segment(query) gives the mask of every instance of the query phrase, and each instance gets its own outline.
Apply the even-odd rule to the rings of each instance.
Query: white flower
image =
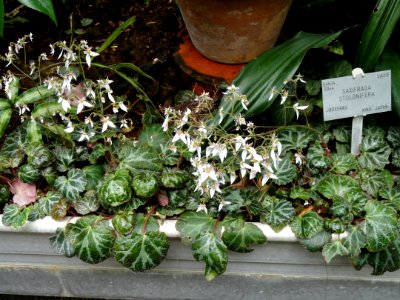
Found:
[[[214,169],[212,165],[207,163],[208,164],[202,164],[198,166],[197,170],[200,176],[200,177],[198,180],[198,185],[201,186],[201,184],[209,178],[215,181],[218,181],[215,170]]]
[[[201,205],[200,203],[196,211],[196,212],[203,211],[206,213],[208,213],[208,211],[206,205],[202,203]]]
[[[72,123],[73,122],[69,122],[66,129],[63,130],[68,133],[72,133],[74,131],[74,127]]]
[[[223,108],[222,106],[219,110],[219,118],[220,116],[219,123],[217,124],[221,124],[221,122],[222,122],[225,115],[225,113]]]
[[[219,184],[217,182],[213,182],[210,186],[209,189],[210,197],[213,198],[215,193],[216,192],[221,193],[221,191],[219,187]]]
[[[177,130],[172,140],[173,143],[178,141],[180,140],[185,144],[187,145],[188,141],[188,134],[184,132],[181,130]]]
[[[237,152],[240,148],[245,146],[246,145],[246,141],[250,138],[249,137],[243,138],[244,137],[237,135],[239,136],[236,136],[233,140],[233,141],[235,145],[235,152]]]
[[[82,98],[78,100],[77,113],[78,115],[84,108],[85,107],[93,107],[93,105],[85,100],[85,98]]]
[[[95,57],[99,55],[99,53],[97,53],[91,50],[92,48],[90,47],[88,47],[83,51],[86,56],[85,59],[86,57],[86,62],[88,66],[89,68],[91,64],[91,57]]]
[[[266,165],[267,172],[264,173],[261,184],[262,184],[263,187],[267,182],[268,180],[272,178],[273,179],[278,179],[278,177],[274,174],[271,166],[270,165]]]
[[[287,90],[283,89],[280,94],[281,96],[281,101],[280,103],[281,105],[284,104],[284,103],[288,97],[288,95],[289,95]]]
[[[120,128],[129,128],[128,125],[127,120],[123,119],[121,121]]]
[[[300,166],[303,164],[303,160],[305,159],[304,155],[303,155],[300,153],[296,153],[294,154],[295,158],[295,163]]]
[[[227,156],[227,149],[225,145],[224,144],[214,143],[212,144],[206,148],[206,157],[210,156],[210,154],[213,156],[219,156],[219,157],[222,163]]]
[[[295,103],[293,106],[293,108],[295,111],[297,118],[298,120],[299,116],[299,110],[304,110],[308,108],[308,104],[307,106],[299,106],[299,103]]]
[[[106,90],[106,92],[110,101],[114,103],[115,103],[115,101],[112,95],[113,92],[109,86]]]
[[[58,99],[58,103],[61,103],[62,107],[65,112],[69,112],[68,111],[71,107],[70,103],[69,103],[68,99],[62,98],[64,97],[59,97]]]
[[[102,118],[101,121],[103,124],[102,128],[102,132],[105,132],[106,131],[108,127],[114,128],[116,127],[113,122],[112,123],[109,119],[109,116],[106,116]]]
[[[240,98],[242,106],[245,110],[248,110],[247,106],[249,102],[246,96],[245,95],[241,95]]]
[[[303,83],[306,83],[305,79],[304,81],[303,78],[304,76],[299,73],[300,74],[295,75],[295,79],[294,80],[295,82],[299,81]]]
[[[274,86],[273,88],[272,86],[270,97],[269,95],[268,101],[271,101],[272,100],[274,96],[276,91]]]
[[[82,141],[86,139],[88,142],[90,139],[94,134],[95,133],[89,133],[89,134],[87,133],[83,130],[81,130],[80,133],[81,135],[78,141]]]
[[[93,128],[94,125],[92,120],[91,119],[90,115],[89,117],[85,117],[85,121],[84,119],[85,124],[91,124],[89,125]]]
[[[164,121],[162,125],[163,131],[168,131],[168,125],[169,119],[169,115],[166,115]]]
[[[228,205],[232,203],[229,201],[224,201],[222,200],[219,205],[218,208],[218,212],[222,209],[224,205]]]
[[[46,53],[41,53],[39,57],[39,59],[45,61],[45,60],[49,60]]]
[[[230,172],[230,184],[233,184],[235,181],[237,177],[235,172],[231,171],[233,172]]]

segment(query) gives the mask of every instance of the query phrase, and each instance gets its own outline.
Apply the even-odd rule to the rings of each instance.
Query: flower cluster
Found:
[[[85,77],[84,63],[90,68],[92,59],[99,55],[89,46],[87,41],[73,42],[69,45],[63,40],[50,45],[50,52],[40,54],[36,62],[31,60],[28,65],[21,61],[18,55],[28,42],[33,40],[32,34],[25,36],[9,46],[8,53],[1,57],[8,65],[12,65],[22,73],[17,75],[8,73],[2,77],[2,85],[7,98],[11,97],[10,84],[15,77],[26,77],[38,82],[54,92],[54,96],[50,97],[49,102],[58,102],[60,109],[53,112],[53,116],[49,119],[39,118],[42,123],[51,125],[55,121],[65,123],[64,132],[71,134],[76,141],[91,141],[93,137],[99,138],[107,131],[117,131],[128,127],[129,121],[125,118],[128,111],[128,104],[123,97],[115,96],[111,85],[113,81],[108,78],[93,80]],[[22,122],[33,117],[26,114],[32,110],[32,105],[22,104],[17,103],[16,105]],[[46,78],[42,78],[42,74],[48,74]],[[43,64],[44,60],[49,63]]]
[[[218,196],[226,186],[243,183],[250,180],[261,189],[270,179],[276,179],[277,177],[274,171],[280,158],[282,147],[274,132],[255,133],[255,126],[252,122],[248,122],[242,115],[235,116],[237,133],[231,134],[224,131],[218,126],[207,124],[206,120],[199,119],[198,115],[188,108],[183,111],[167,108],[165,112],[165,120],[162,126],[165,131],[169,131],[170,125],[173,124],[172,149],[176,150],[188,151],[192,154],[190,160],[196,180],[196,189],[206,198],[217,198],[220,202],[220,208],[228,203]],[[245,110],[248,103],[247,97],[241,94],[238,87],[230,85],[224,94],[229,101],[239,101]],[[209,95],[205,92],[200,98],[209,101]],[[199,106],[204,105],[200,101],[194,111],[199,111]],[[202,203],[199,209],[207,208]]]

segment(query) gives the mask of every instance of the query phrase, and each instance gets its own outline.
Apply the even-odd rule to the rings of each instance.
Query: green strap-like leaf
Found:
[[[167,237],[164,233],[150,232],[145,234],[133,233],[130,237],[120,236],[116,239],[114,247],[115,259],[124,266],[134,271],[142,271],[151,269],[159,265],[167,255],[169,246]]]
[[[92,215],[90,216],[83,217],[76,222],[76,224],[68,224],[66,231],[67,237],[72,243],[74,247],[76,255],[85,262],[94,264],[102,261],[109,257],[110,257],[115,239],[114,230],[109,226],[103,222],[101,222],[101,217]]]
[[[366,204],[365,209],[366,213],[363,230],[367,237],[367,244],[366,246],[368,250],[373,252],[381,250],[388,246],[392,242],[397,238],[398,234],[398,227],[397,214],[396,210],[383,203],[373,200],[371,200]]]
[[[53,22],[57,25],[57,19],[54,10],[52,0],[17,0],[21,3],[26,6],[30,8],[38,11],[50,17]]]
[[[125,21],[116,29],[113,32],[103,43],[100,47],[95,50],[97,51],[95,52],[100,53],[106,49],[123,31],[135,22],[135,17],[131,17]]]
[[[378,0],[376,7],[372,13],[367,25],[364,30],[361,42],[356,55],[355,64],[356,67],[360,67],[367,71],[371,70],[374,66],[382,53],[400,17],[400,1]]]
[[[68,239],[65,234],[65,232],[64,228],[57,228],[56,233],[48,239],[50,239],[50,244],[54,247],[57,252],[67,257],[73,257],[75,254],[75,250],[72,244]]]
[[[293,232],[297,237],[301,239],[305,239],[310,238],[319,232],[323,230],[323,220],[315,211],[311,211],[302,215],[296,216],[292,222],[291,222],[290,226]]]
[[[242,253],[250,252],[254,250],[251,246],[253,244],[261,244],[266,243],[267,239],[263,233],[256,225],[250,223],[246,223],[239,228],[233,228],[228,226],[224,232],[223,231],[222,239],[225,244],[230,250]]]
[[[333,40],[339,36],[340,32],[329,34],[315,34],[303,32],[298,32],[294,37],[280,45],[270,49],[251,62],[246,65],[232,83],[240,88],[241,93],[247,96],[249,101],[248,110],[244,111],[240,103],[233,107],[234,103],[223,99],[220,106],[226,112],[233,112],[234,114],[243,113],[246,115],[255,114],[259,114],[266,110],[274,101],[268,101],[273,88],[279,91],[283,88],[285,81],[293,77],[302,61],[307,51],[313,48],[318,48],[326,46]],[[222,123],[224,128],[230,128],[233,124],[233,119],[230,115]],[[215,115],[216,125],[220,116]],[[276,99],[277,92],[274,97]]]
[[[329,243],[326,244],[323,248],[322,253],[327,263],[329,263],[332,259],[334,257],[338,255],[343,256],[345,256],[349,254],[349,252],[346,247],[344,247],[340,240],[336,240],[336,241]]]
[[[227,265],[228,261],[227,252],[227,248],[219,236],[214,233],[208,232],[201,232],[193,241],[192,247],[192,251],[194,258],[198,261],[203,261],[206,263],[205,274],[206,279],[209,281],[213,279],[217,276],[225,272]]]

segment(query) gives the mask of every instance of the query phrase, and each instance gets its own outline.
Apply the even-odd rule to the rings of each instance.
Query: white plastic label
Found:
[[[371,73],[367,73],[363,76],[359,76],[355,78],[351,76],[342,77],[331,79],[322,80],[323,109],[324,121],[346,118],[384,112],[391,111],[391,70]]]

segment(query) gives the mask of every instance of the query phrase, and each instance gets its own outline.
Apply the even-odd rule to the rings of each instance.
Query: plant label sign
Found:
[[[322,80],[323,110],[324,121],[346,118],[390,111],[391,109],[391,70],[363,74],[356,77],[352,76],[348,76],[330,79]]]

